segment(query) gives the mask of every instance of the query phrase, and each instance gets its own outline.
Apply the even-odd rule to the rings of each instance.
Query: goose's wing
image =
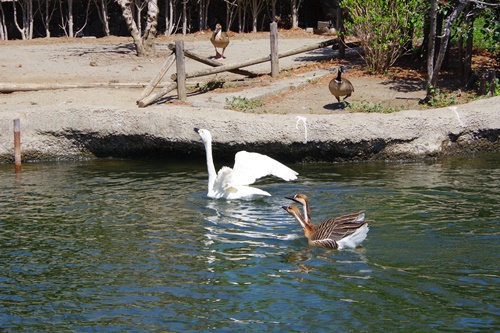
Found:
[[[232,181],[233,184],[242,185],[249,185],[254,183],[258,179],[268,175],[272,175],[283,179],[287,181],[297,179],[298,173],[279,162],[273,159],[268,156],[257,153],[253,153],[244,151],[240,151],[235,156],[235,163],[233,168]]]
[[[358,212],[334,218],[328,219],[320,223],[316,227],[316,231],[313,237],[313,240],[330,239],[338,241],[354,233],[362,226],[369,221],[365,221],[365,214],[362,212]]]

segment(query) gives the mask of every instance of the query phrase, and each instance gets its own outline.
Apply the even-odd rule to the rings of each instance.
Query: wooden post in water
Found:
[[[20,119],[16,118],[18,119],[14,119],[14,149],[15,155],[14,153],[15,165],[15,169],[18,173],[21,169],[21,153],[20,126]]]
[[[185,66],[184,45],[183,40],[177,40],[175,43],[176,67],[177,74],[176,76],[178,96],[179,100],[186,101],[187,97],[186,82],[186,73]]]
[[[272,22],[270,25],[270,39],[271,61],[271,77],[275,78],[279,76],[279,67],[278,46],[278,39],[277,22]]]

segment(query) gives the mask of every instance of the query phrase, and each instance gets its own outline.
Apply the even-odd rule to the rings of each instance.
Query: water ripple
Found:
[[[348,331],[377,331],[382,325],[386,331],[423,330],[491,330],[498,326],[498,304],[499,217],[500,155],[473,159],[452,159],[434,163],[371,163],[296,165],[300,180],[286,183],[271,178],[257,185],[274,196],[253,202],[211,200],[206,197],[206,172],[203,165],[182,162],[102,160],[86,162],[24,165],[22,174],[16,176],[8,166],[0,167],[0,331],[200,331],[204,330],[261,332],[270,331],[327,331],[334,327]],[[314,222],[363,208],[371,222],[369,236],[358,249],[341,251],[310,247],[296,221],[279,207],[291,202],[283,198],[299,192],[307,193],[311,199]]]

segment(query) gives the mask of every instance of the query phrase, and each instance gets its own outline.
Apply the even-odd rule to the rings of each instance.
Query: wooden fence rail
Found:
[[[176,73],[171,75],[172,82],[162,89],[152,94],[154,88],[165,74],[173,62],[170,58],[166,60],[159,74],[150,82],[137,101],[139,107],[145,107],[153,103],[173,90],[177,88],[178,93],[178,97],[181,101],[185,101],[187,97],[186,90],[186,79],[191,78],[195,78],[220,73],[226,71],[251,77],[259,75],[251,71],[243,70],[242,68],[270,61],[271,63],[271,75],[276,78],[279,74],[279,63],[278,59],[334,45],[338,43],[338,38],[331,39],[326,41],[306,46],[280,53],[278,53],[278,35],[277,28],[271,25],[271,55],[234,64],[224,65],[219,62],[199,56],[193,52],[184,49],[184,45],[182,40],[176,41],[175,45],[171,44],[167,47],[174,52],[169,58],[175,54],[176,69]],[[185,71],[185,56],[213,67],[189,73]]]

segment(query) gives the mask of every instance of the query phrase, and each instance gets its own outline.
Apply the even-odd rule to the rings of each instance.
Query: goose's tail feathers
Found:
[[[350,235],[341,239],[341,240],[337,241],[338,247],[339,245],[338,249],[349,248],[355,248],[361,244],[365,239],[369,230],[369,228],[368,224],[363,224],[357,231]]]

